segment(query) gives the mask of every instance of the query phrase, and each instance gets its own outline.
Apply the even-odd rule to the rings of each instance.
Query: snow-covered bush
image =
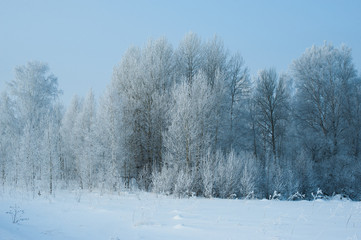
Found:
[[[318,188],[316,193],[314,195],[313,191],[311,194],[313,198],[313,200],[323,199],[327,199],[327,197],[322,191],[320,188]]]
[[[240,195],[245,198],[252,196],[254,197],[254,191],[256,187],[256,180],[258,176],[258,171],[256,159],[249,154],[245,154],[241,156],[242,168],[240,180],[239,184],[240,190]]]
[[[330,198],[331,200],[335,200],[346,201],[350,200],[350,199],[347,195],[341,194],[336,194],[331,197]]]
[[[201,177],[202,181],[202,187],[203,195],[206,197],[210,198],[213,196],[214,180],[215,171],[214,170],[214,160],[211,156],[211,154],[210,150],[209,150],[207,155],[201,159],[200,172]]]
[[[218,152],[219,156],[215,158],[217,159],[216,169],[216,179],[215,177],[216,185],[216,190],[219,197],[224,198],[228,198],[232,194],[239,194],[239,186],[241,175],[242,168],[242,164],[240,159],[238,155],[232,150],[228,155],[221,157],[220,152]]]
[[[255,199],[255,196],[254,191],[251,191],[251,192],[247,194],[247,197],[246,195],[244,199]]]
[[[297,192],[291,195],[288,199],[288,200],[292,201],[299,200],[303,200],[305,198],[305,194],[302,194],[297,191]]]
[[[193,195],[191,187],[192,187],[193,181],[193,177],[192,172],[186,169],[185,170],[181,169],[176,177],[176,180],[174,188],[174,194],[179,197],[184,197],[191,196]]]
[[[152,188],[153,192],[164,194],[168,195],[172,193],[172,190],[174,186],[174,183],[176,179],[176,172],[173,168],[167,167],[165,164],[159,172],[153,170],[152,177]]]
[[[276,191],[274,191],[272,195],[269,196],[269,200],[279,200],[281,197],[281,193],[279,193]]]

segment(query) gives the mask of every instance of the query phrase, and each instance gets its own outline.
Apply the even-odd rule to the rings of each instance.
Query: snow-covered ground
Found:
[[[263,239],[361,239],[361,202],[356,202],[336,200],[328,201],[317,200],[312,202],[302,201],[297,202],[269,200],[228,200],[195,198],[183,199],[161,196],[149,193],[123,193],[116,195],[93,193],[58,193],[55,197],[50,198],[41,196],[34,199],[28,196],[18,195],[0,194],[0,240],[17,239],[34,239],[38,240],[47,239],[103,239],[107,240],[130,239]],[[29,218],[14,225],[11,220],[10,207],[16,205],[25,212],[20,218]]]

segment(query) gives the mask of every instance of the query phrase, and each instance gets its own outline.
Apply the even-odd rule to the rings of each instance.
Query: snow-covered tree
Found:
[[[250,141],[250,129],[247,123],[251,120],[248,117],[248,101],[250,94],[250,83],[248,70],[242,57],[238,54],[234,54],[229,60],[227,64],[225,82],[225,101],[224,105],[225,115],[222,124],[224,125],[223,144],[229,148],[238,149],[247,149]]]
[[[49,73],[49,68],[47,64],[39,62],[29,62],[25,65],[21,66],[15,68],[15,78],[8,83],[11,93],[11,97],[14,99],[19,116],[23,125],[30,124],[31,128],[33,129],[37,127],[50,108],[61,92],[58,88],[57,78],[53,74]]]
[[[169,127],[167,132],[165,132],[165,143],[167,162],[169,164],[175,164],[189,170],[194,167],[199,165],[201,156],[206,154],[207,149],[211,146],[213,133],[210,131],[214,122],[212,117],[214,117],[213,107],[216,100],[212,94],[212,89],[208,84],[205,74],[201,73],[194,76],[192,85],[189,85],[187,81],[184,81],[177,85],[173,89],[173,99],[174,105],[171,107],[169,116],[171,125]]]
[[[76,166],[75,164],[76,152],[78,148],[77,142],[78,136],[74,134],[75,126],[76,119],[77,119],[82,107],[82,102],[76,94],[72,99],[62,119],[60,130],[59,129],[60,133],[62,142],[61,147],[61,151],[63,162],[63,178],[68,186],[70,180],[71,181],[76,178]]]
[[[281,156],[282,152],[282,141],[285,134],[289,112],[289,95],[285,86],[284,78],[279,78],[275,70],[273,68],[268,70],[263,70],[259,71],[254,94],[253,98],[255,109],[255,118],[258,130],[260,133],[260,137],[264,150],[264,155],[270,154],[271,156],[276,158]]]
[[[114,88],[108,87],[104,95],[100,100],[99,111],[97,115],[97,125],[96,129],[98,140],[98,151],[97,156],[99,164],[98,168],[100,181],[102,185],[102,189],[106,187],[112,190],[118,190],[122,185],[122,180],[121,176],[126,176],[126,161],[127,157],[124,150],[125,146],[124,139],[126,138],[128,130],[122,123],[121,112],[121,101],[118,94],[116,93]]]
[[[200,37],[196,34],[191,32],[186,35],[180,43],[176,53],[177,65],[178,72],[179,76],[185,77],[188,84],[192,84],[194,76],[198,73],[201,68],[202,70],[203,62],[203,46]]]
[[[121,62],[114,72],[112,84],[122,103],[121,115],[123,124],[129,128],[131,132],[126,135],[125,144],[125,150],[128,157],[128,163],[126,163],[129,169],[125,177],[132,178],[137,178],[141,169],[149,169],[146,174],[149,179],[143,184],[147,188],[150,183],[151,170],[154,168],[160,168],[163,156],[162,152],[163,144],[162,133],[165,129],[167,124],[165,117],[168,109],[169,100],[169,89],[173,85],[174,77],[174,64],[173,51],[171,45],[164,38],[154,41],[149,41],[144,49],[136,48],[130,48],[122,59]]]
[[[284,77],[278,77],[276,71],[273,69],[258,71],[258,75],[255,88],[252,99],[252,118],[254,122],[254,144],[256,155],[261,161],[264,172],[264,178],[265,192],[267,196],[276,190],[279,191],[280,185],[283,181],[283,177],[281,169],[282,165],[281,161],[281,157],[283,157],[283,151],[284,139],[286,135],[286,130],[288,126],[289,114],[289,95],[285,83]]]
[[[47,64],[38,62],[29,62],[25,65],[15,68],[15,78],[8,83],[11,95],[10,96],[14,102],[15,115],[19,123],[20,135],[19,141],[20,143],[16,163],[18,167],[21,163],[23,168],[16,172],[16,179],[21,178],[26,186],[30,186],[34,194],[38,187],[37,182],[41,177],[42,165],[40,159],[41,140],[44,130],[42,123],[51,109],[58,96],[61,92],[58,88],[57,79],[53,74],[49,73],[49,68]],[[21,172],[22,176],[17,173]]]
[[[96,145],[97,147],[95,131],[96,123],[96,108],[94,95],[91,89],[84,101],[82,108],[78,115],[74,124],[74,133],[76,136],[75,143],[73,147],[76,149],[75,156],[75,161],[77,176],[79,181],[79,185],[81,189],[87,188],[87,189],[91,190],[96,183],[96,170],[95,166],[96,160]]]
[[[202,49],[203,55],[202,53],[203,59],[202,66],[202,70],[205,74],[207,78],[208,82],[209,85],[213,87],[214,84],[217,76],[217,74],[226,72],[228,54],[224,47],[223,41],[219,38],[219,37],[215,36],[213,38],[207,41]]]
[[[6,92],[2,92],[0,100],[0,172],[1,184],[3,188],[7,180],[10,180],[9,177],[12,177],[12,174],[16,171],[16,167],[14,163],[18,143],[19,133],[19,126],[16,118],[14,112],[14,108],[13,103]]]
[[[292,68],[296,82],[297,91],[296,98],[296,117],[299,122],[299,126],[303,133],[304,145],[309,152],[311,152],[314,160],[320,160],[329,158],[340,152],[347,136],[344,135],[346,129],[351,128],[347,118],[349,115],[345,114],[345,110],[349,108],[352,85],[352,81],[356,78],[357,74],[352,62],[351,49],[343,45],[339,48],[335,48],[333,45],[325,43],[322,47],[314,46],[306,50],[304,54],[298,59],[294,61]]]
[[[303,147],[307,153],[311,155],[311,159],[315,162],[315,175],[319,185],[321,186],[325,193],[330,194],[335,191],[343,191],[350,194],[349,188],[345,186],[345,182],[352,177],[356,176],[353,169],[357,159],[359,143],[359,107],[357,89],[360,82],[357,76],[357,72],[352,62],[351,49],[343,45],[338,48],[326,43],[322,46],[314,46],[306,50],[304,54],[298,59],[293,62],[292,69],[296,81],[295,112],[295,117],[298,124],[298,134]]]
[[[61,178],[63,174],[64,168],[64,164],[61,151],[61,147],[62,145],[60,131],[61,121],[63,113],[61,104],[57,104],[48,112],[48,116],[44,119],[42,125],[44,128],[41,144],[41,153],[40,153],[42,168],[41,175],[41,179],[43,183],[42,189],[46,190],[50,195],[53,194],[57,180],[63,180]]]

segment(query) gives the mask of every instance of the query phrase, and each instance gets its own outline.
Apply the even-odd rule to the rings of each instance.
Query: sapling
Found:
[[[15,204],[14,206],[10,206],[10,211],[9,211],[5,213],[11,215],[12,221],[12,223],[16,224],[22,221],[30,220],[27,218],[23,218],[24,210],[20,208],[20,207]]]

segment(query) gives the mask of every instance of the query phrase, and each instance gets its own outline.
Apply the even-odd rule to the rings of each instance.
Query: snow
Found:
[[[295,201],[261,200],[236,200],[193,198],[181,199],[143,192],[114,194],[57,192],[55,197],[44,196],[36,197],[18,194],[8,194],[0,193],[0,240],[21,239],[34,239],[38,240],[49,239],[104,239],[108,240],[129,239],[361,239],[361,203],[342,200]],[[15,204],[25,211],[22,217],[29,218],[14,225],[11,220],[11,215],[6,213]]]

